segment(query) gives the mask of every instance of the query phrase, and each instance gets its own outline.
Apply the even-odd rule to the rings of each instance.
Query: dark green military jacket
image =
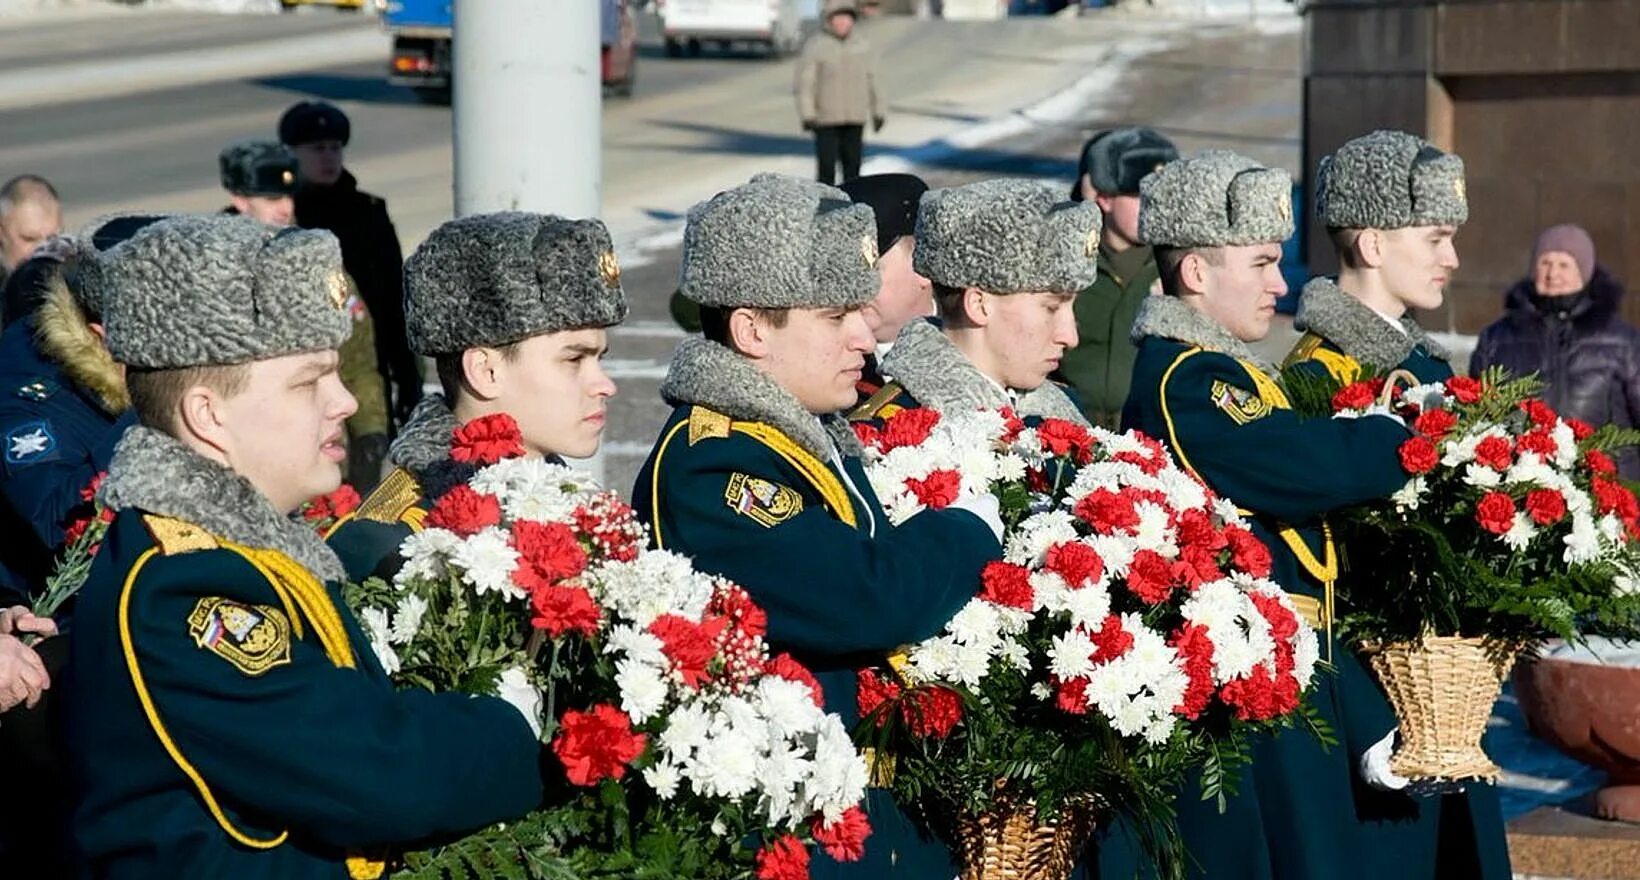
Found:
[[[1294,325],[1305,332],[1283,365],[1329,374],[1342,383],[1355,381],[1367,366],[1380,374],[1395,370],[1407,370],[1422,384],[1441,382],[1453,376],[1446,350],[1428,336],[1410,317],[1402,317],[1399,330],[1371,309],[1340,289],[1331,278],[1318,277],[1309,282],[1302,292]],[[1500,802],[1495,785],[1477,782],[1467,785],[1466,792],[1423,801],[1423,812],[1439,814],[1440,833],[1437,857],[1421,864],[1403,863],[1399,869],[1406,878],[1464,877],[1479,880],[1508,880],[1512,875]],[[1388,552],[1390,548],[1351,548],[1352,552]]]
[[[1131,382],[1136,350],[1129,333],[1141,303],[1158,289],[1159,272],[1151,248],[1138,246],[1114,258],[1102,247],[1099,252],[1097,280],[1076,297],[1073,304],[1079,340],[1077,346],[1063,354],[1059,375],[1075,389],[1088,421],[1110,429],[1117,428]]]
[[[788,652],[817,672],[827,707],[852,725],[858,719],[854,672],[907,643],[933,636],[977,592],[982,565],[1001,556],[997,539],[977,517],[962,511],[926,511],[897,527],[889,524],[856,457],[837,452],[838,443],[857,448],[846,426],[835,420],[831,433],[792,397],[737,355],[717,343],[696,339],[682,343],[661,392],[676,407],[638,476],[632,498],[641,519],[650,525],[656,546],[691,556],[698,568],[740,583],[767,613],[770,648]],[[957,873],[945,846],[922,836],[882,789],[872,789],[866,803],[873,827],[862,862],[838,865],[819,851],[814,854],[813,876],[947,880]]]
[[[335,585],[341,565],[309,529],[278,514],[249,483],[152,430],[134,427],[119,446],[103,492],[117,513],[81,595],[65,690],[68,754],[81,797],[73,820],[77,854],[85,875],[108,878],[339,878],[370,874],[371,866],[397,848],[470,831],[521,815],[540,803],[539,743],[518,711],[498,698],[394,690]]]
[[[1431,857],[1435,829],[1411,797],[1368,791],[1355,766],[1362,752],[1393,730],[1393,714],[1359,660],[1326,638],[1327,581],[1333,576],[1337,561],[1322,518],[1327,511],[1391,494],[1406,482],[1395,453],[1409,432],[1395,420],[1378,416],[1357,420],[1301,419],[1287,407],[1283,393],[1246,347],[1224,329],[1174,297],[1152,297],[1141,310],[1133,332],[1139,341],[1132,390],[1123,414],[1123,425],[1161,439],[1182,465],[1199,475],[1215,492],[1247,511],[1253,531],[1271,547],[1274,580],[1286,589],[1312,624],[1318,624],[1339,672],[1322,676],[1311,702],[1342,742],[1329,752],[1301,728],[1258,740],[1238,792],[1223,815],[1190,784],[1177,800],[1180,830],[1196,864],[1193,877],[1259,880],[1365,880],[1402,875],[1399,866]],[[1140,868],[1131,841],[1120,827],[1103,838],[1099,859],[1102,878],[1128,878]]]

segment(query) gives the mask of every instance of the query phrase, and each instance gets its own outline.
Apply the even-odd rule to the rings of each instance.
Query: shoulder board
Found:
[[[700,405],[696,405],[691,408],[688,423],[688,443],[692,446],[703,439],[722,439],[729,437],[732,426],[732,418]]]
[[[382,523],[395,523],[403,521],[407,512],[421,499],[421,487],[413,475],[405,468],[395,468],[360,505],[355,514],[355,518]]]
[[[892,405],[892,401],[898,398],[904,389],[896,381],[890,381],[869,398],[849,413],[847,417],[849,421],[864,421],[879,418],[889,418],[902,408]]]
[[[217,549],[220,545],[217,539],[200,527],[179,519],[150,514],[144,517],[144,523],[163,556],[173,556],[203,550]]]
[[[1290,367],[1306,361],[1312,359],[1324,343],[1324,338],[1313,331],[1307,331],[1294,346],[1282,364],[1283,368]]]

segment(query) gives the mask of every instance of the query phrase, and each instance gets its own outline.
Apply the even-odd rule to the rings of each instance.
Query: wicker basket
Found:
[[[1069,877],[1096,825],[1097,817],[1096,804],[1092,798],[1063,806],[1055,822],[1038,823],[1034,802],[998,798],[992,810],[978,817],[964,816],[957,820],[958,853],[964,863],[960,880],[1064,880]]]
[[[1501,688],[1522,648],[1519,644],[1483,638],[1427,636],[1416,642],[1395,643],[1366,650],[1373,670],[1386,691],[1399,722],[1401,742],[1390,762],[1391,770],[1402,777],[1452,781],[1476,778],[1494,781],[1500,771],[1481,748],[1480,741]]]

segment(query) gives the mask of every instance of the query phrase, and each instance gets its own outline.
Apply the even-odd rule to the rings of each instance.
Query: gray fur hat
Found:
[[[294,195],[299,185],[299,163],[291,150],[279,142],[270,140],[246,140],[229,145],[219,154],[219,169],[222,186],[230,193],[246,196],[271,196]]]
[[[928,192],[922,198],[918,214],[914,263],[917,272],[938,284],[959,288],[974,287],[1001,294],[1035,291],[1077,292],[1096,281],[1097,255],[1103,222],[1095,204],[1062,201],[1055,189],[1041,182],[1016,179],[996,179]]]
[[[1462,159],[1406,132],[1381,130],[1351,140],[1319,162],[1316,191],[1317,216],[1329,228],[1389,230],[1408,227],[1462,225],[1469,215]]]
[[[103,303],[108,348],[117,361],[137,368],[164,369],[235,364],[303,352],[337,348],[348,336],[354,323],[346,308],[347,287],[338,240],[328,232],[274,227],[240,215],[166,217],[137,230],[128,240],[82,263],[81,277],[95,301]]]
[[[1211,150],[1167,164],[1142,180],[1139,237],[1147,245],[1181,248],[1237,246],[1286,241],[1294,232],[1291,195],[1292,179],[1284,170],[1266,168],[1253,160],[1226,150]]]
[[[1081,153],[1078,178],[1071,191],[1072,201],[1084,201],[1079,179],[1085,174],[1094,190],[1105,195],[1134,195],[1139,192],[1142,179],[1163,165],[1179,158],[1178,150],[1171,140],[1148,127],[1128,126],[1099,132],[1087,141]]]
[[[566,330],[612,326],[626,318],[627,307],[610,235],[601,220],[571,220],[559,216],[520,212],[469,215],[445,223],[433,231],[405,263],[405,310],[408,341],[413,350],[424,355],[456,354],[473,347],[506,345],[536,335]]]
[[[850,202],[847,194],[836,188],[789,176],[765,174],[692,207],[688,214],[684,237],[679,290],[687,298],[704,306],[723,308],[823,308],[860,306],[874,298],[880,286],[875,264],[878,256],[876,219],[870,206]]]

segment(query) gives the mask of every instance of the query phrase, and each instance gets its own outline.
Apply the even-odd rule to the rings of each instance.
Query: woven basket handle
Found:
[[[1378,401],[1379,406],[1387,408],[1393,399],[1394,393],[1399,387],[1412,387],[1418,384],[1417,376],[1405,369],[1398,369],[1388,374]]]

